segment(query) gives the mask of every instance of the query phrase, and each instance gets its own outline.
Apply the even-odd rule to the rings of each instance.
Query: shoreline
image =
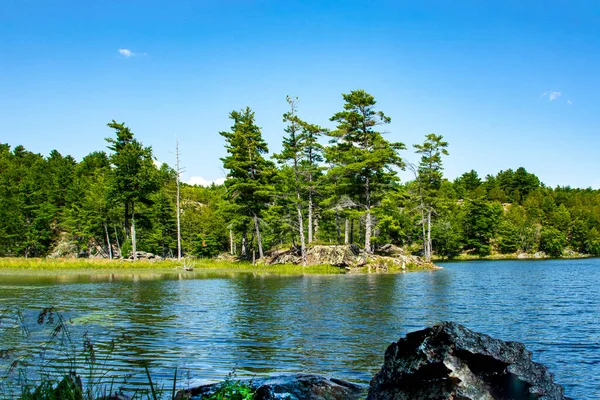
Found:
[[[471,261],[490,261],[503,260],[522,261],[549,260],[558,260],[581,259],[593,258],[597,256],[587,254],[575,253],[572,255],[564,255],[560,257],[552,257],[545,254],[541,255],[537,253],[533,254],[523,253],[512,253],[508,254],[494,254],[483,256],[464,254],[451,258],[432,256],[432,262],[448,262]]]
[[[415,266],[409,266],[404,270],[400,268],[387,271],[371,270],[367,267],[354,268],[350,269],[324,264],[308,266],[304,266],[293,264],[280,264],[268,265],[259,262],[255,265],[246,261],[231,261],[208,259],[192,260],[193,271],[186,271],[183,266],[185,262],[174,260],[141,260],[137,261],[123,260],[91,259],[63,258],[14,258],[0,258],[0,274],[27,273],[42,273],[50,275],[54,273],[83,273],[92,274],[99,273],[132,274],[155,273],[173,274],[177,273],[192,276],[196,273],[211,272],[248,273],[294,275],[313,275],[324,274],[333,275],[371,273],[392,273],[408,271],[425,271],[438,269]],[[190,259],[186,259],[186,263],[190,263]]]

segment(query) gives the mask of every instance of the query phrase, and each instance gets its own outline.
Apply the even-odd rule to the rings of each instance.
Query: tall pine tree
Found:
[[[357,90],[347,94],[342,94],[345,101],[344,111],[336,113],[330,120],[337,122],[337,129],[329,134],[334,138],[335,144],[329,151],[329,158],[335,165],[332,169],[332,173],[336,173],[340,176],[352,176],[361,188],[361,195],[358,202],[364,210],[365,225],[364,234],[366,251],[371,252],[371,238],[373,230],[372,209],[383,192],[384,188],[397,179],[396,172],[393,167],[404,168],[404,163],[398,152],[405,149],[405,144],[398,142],[390,142],[384,139],[382,132],[376,130],[378,126],[390,123],[391,119],[380,111],[375,111],[376,102],[373,96],[362,90]]]
[[[228,156],[222,158],[224,168],[229,171],[225,183],[228,191],[228,195],[232,202],[236,205],[239,213],[253,219],[260,258],[264,257],[259,221],[261,213],[267,206],[273,191],[272,183],[276,170],[274,164],[262,156],[268,153],[268,146],[262,137],[260,128],[255,125],[255,113],[249,107],[240,111],[231,111],[230,117],[234,122],[230,132],[219,132],[225,139]]]
[[[416,149],[416,153],[421,155],[421,159],[417,171],[417,182],[419,193],[423,237],[424,255],[426,261],[430,262],[432,253],[431,224],[432,215],[437,198],[437,192],[441,186],[443,174],[442,159],[442,155],[449,155],[447,150],[448,142],[443,141],[443,136],[432,133],[427,135],[423,144],[417,144],[412,146]]]

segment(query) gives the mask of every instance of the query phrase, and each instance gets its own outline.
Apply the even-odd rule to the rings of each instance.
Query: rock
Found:
[[[50,253],[47,257],[50,258],[78,258],[79,249],[76,242],[70,239],[67,233],[60,233],[59,239],[54,247]]]
[[[366,260],[363,256],[361,259],[361,252],[359,247],[355,244],[349,245],[317,245],[309,247],[307,251],[307,264],[309,265],[326,264],[341,267],[354,267],[361,266],[366,264]]]
[[[505,342],[483,334],[476,333],[458,324],[451,322],[444,322],[430,328],[410,333],[396,343],[391,344],[386,351],[383,367],[371,381],[368,396],[368,400],[449,399],[473,400],[486,399],[535,399],[546,400],[565,399],[563,388],[554,382],[552,376],[545,366],[532,361],[530,352],[526,350],[523,344],[516,342]]]
[[[157,258],[156,257],[153,253],[142,251],[136,251],[136,258],[139,260],[154,260]],[[129,256],[129,259],[132,260],[134,259],[133,254]]]
[[[299,264],[302,262],[299,249],[292,248],[290,249],[274,250],[269,254],[269,258],[267,262],[269,264]]]
[[[308,247],[307,252],[307,265],[329,265],[349,269],[367,267],[372,270],[385,272],[392,268],[403,270],[412,266],[423,267],[432,269],[441,268],[425,262],[420,257],[409,255],[404,255],[402,249],[390,244],[382,246],[383,252],[390,255],[378,255],[370,254],[361,249],[355,244],[349,245],[316,245]],[[264,260],[265,265],[284,264],[301,264],[302,260],[299,249],[293,247],[292,249],[272,251]]]
[[[296,374],[292,375],[284,375],[272,377],[255,379],[243,382],[251,387],[256,393],[255,400],[273,400],[278,399],[301,400],[352,400],[365,398],[368,388],[366,385],[360,385],[333,378],[328,378],[319,375],[305,374]],[[211,395],[218,390],[221,384],[217,384],[205,385],[181,391],[177,394],[176,399],[185,399],[198,400]]]
[[[395,256],[404,255],[404,250],[401,248],[392,244],[386,244],[381,246],[376,250],[376,254],[382,255],[385,256]]]

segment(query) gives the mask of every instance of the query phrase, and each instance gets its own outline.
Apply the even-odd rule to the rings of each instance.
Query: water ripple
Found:
[[[108,337],[124,338],[111,357],[109,375],[135,372],[128,384],[132,387],[146,382],[141,365],[148,363],[154,377],[165,382],[171,379],[176,365],[187,382],[220,380],[236,366],[238,376],[252,376],[283,372],[310,372],[330,374],[366,384],[381,365],[386,346],[408,332],[445,320],[453,320],[495,337],[524,342],[533,353],[534,360],[547,365],[572,398],[600,398],[600,259],[561,261],[520,261],[448,263],[443,271],[390,275],[301,276],[280,276],[253,274],[195,274],[193,279],[164,275],[157,279],[123,277],[107,279],[79,277],[72,282],[62,276],[59,280],[3,276],[0,285],[0,307],[27,304],[23,311],[27,320],[35,321],[38,311],[49,305],[56,305],[73,323],[70,328],[75,341],[87,331],[95,341],[106,341]]]

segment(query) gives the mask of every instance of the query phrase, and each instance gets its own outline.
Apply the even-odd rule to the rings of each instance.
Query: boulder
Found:
[[[378,254],[371,254],[366,252],[354,243],[349,245],[315,245],[307,247],[307,265],[329,265],[349,269],[367,267],[371,270],[385,272],[391,269],[402,270],[412,267],[416,267],[433,269],[440,268],[430,263],[427,263],[419,257],[410,255],[404,255],[402,249],[391,244],[382,246]],[[299,248],[294,248],[283,250],[275,250],[269,253],[263,262],[268,265],[281,264],[301,264],[302,260]]]
[[[377,254],[385,256],[395,256],[404,255],[404,250],[401,248],[392,244],[385,244],[376,249],[376,254]]]
[[[531,354],[522,343],[498,340],[484,334],[476,333],[458,324],[451,322],[444,322],[430,328],[410,333],[396,343],[391,344],[386,351],[383,366],[371,381],[368,396],[368,400],[449,399],[473,400],[486,399],[531,399],[550,400],[565,399],[563,387],[553,382],[553,377],[543,365],[533,362]]]
[[[135,255],[138,260],[155,260],[158,258],[153,253],[142,251],[136,251]],[[132,260],[134,259],[133,255],[134,254],[130,255],[128,259]]]
[[[360,385],[333,378],[309,374],[294,374],[292,375],[283,375],[265,378],[259,378],[242,382],[255,390],[255,400],[273,400],[277,399],[300,400],[350,400],[363,399],[367,392],[368,386]],[[213,394],[219,389],[222,384],[217,383],[184,390],[177,394],[176,399],[200,400]]]
[[[358,267],[366,264],[366,257],[361,252],[360,248],[355,243],[350,245],[315,245],[308,248],[307,253],[307,264],[310,265],[326,264],[341,267]]]

